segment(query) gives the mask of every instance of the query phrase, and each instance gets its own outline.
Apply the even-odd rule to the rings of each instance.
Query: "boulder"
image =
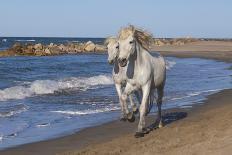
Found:
[[[96,47],[94,43],[91,41],[89,41],[85,44],[84,51],[90,52],[94,52]]]
[[[107,50],[106,46],[102,45],[100,45],[96,44],[95,47],[96,45],[95,51],[102,52],[107,51]]]
[[[47,48],[44,50],[44,54],[47,55],[51,55],[51,52],[49,48]]]
[[[34,45],[35,50],[42,50],[43,49],[43,45],[40,43]]]
[[[45,56],[45,52],[41,50],[36,50],[34,53],[35,56]]]

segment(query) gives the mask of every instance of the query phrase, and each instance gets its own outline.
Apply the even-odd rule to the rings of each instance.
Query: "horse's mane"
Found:
[[[115,37],[111,37],[113,36],[106,38],[104,42],[104,46],[105,44],[106,46],[110,43],[116,43],[117,42],[117,38]]]
[[[130,25],[127,27],[121,28],[120,32],[119,30],[118,39],[120,40],[124,40],[131,35],[135,37],[134,38],[138,41],[141,46],[147,50],[149,50],[150,45],[153,43],[153,38],[152,34],[147,31],[143,30],[144,29],[137,28],[132,25]]]

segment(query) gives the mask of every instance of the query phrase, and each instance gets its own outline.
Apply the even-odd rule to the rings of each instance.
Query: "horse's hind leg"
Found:
[[[157,92],[158,96],[157,101],[158,112],[158,116],[157,120],[159,124],[158,126],[159,128],[163,127],[162,117],[161,108],[162,104],[162,100],[164,92],[164,87],[163,86],[158,88],[157,87]]]

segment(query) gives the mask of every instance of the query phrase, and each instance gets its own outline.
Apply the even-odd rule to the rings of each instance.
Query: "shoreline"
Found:
[[[181,109],[177,109],[165,110],[165,114],[170,114],[168,113],[176,114],[174,117],[179,119],[177,121],[171,122],[163,128],[159,130],[155,130],[141,139],[135,139],[133,135],[136,129],[137,123],[126,123],[117,121],[113,121],[105,124],[84,129],[74,134],[58,138],[37,142],[22,145],[0,151],[0,154],[8,154],[12,155],[16,154],[20,154],[24,155],[29,154],[54,154],[68,152],[67,154],[94,154],[106,154],[107,149],[112,154],[122,153],[129,154],[133,152],[126,152],[124,147],[120,144],[114,144],[118,141],[126,146],[132,142],[134,144],[130,147],[133,148],[139,147],[141,142],[142,147],[147,146],[146,139],[150,142],[152,138],[152,136],[155,141],[157,134],[161,132],[161,136],[165,136],[165,130],[170,137],[173,133],[170,128],[177,128],[179,124],[184,123],[185,127],[188,128],[188,120],[186,123],[185,119],[192,119],[196,120],[190,125],[198,125],[198,121],[195,121],[200,117],[196,114],[200,112],[204,116],[204,109],[206,112],[211,111],[216,109],[214,108],[226,108],[226,106],[228,111],[230,106],[227,102],[232,100],[231,93],[232,93],[232,89],[227,90],[223,90],[218,93],[208,96],[204,103],[197,105],[193,105],[193,108]],[[160,53],[167,56],[181,57],[186,58],[186,57],[190,58],[194,57],[212,59],[228,62],[230,63],[232,60],[231,52],[227,51],[221,51],[222,56],[214,55],[210,51],[206,52],[200,52],[200,53],[193,51],[186,55],[183,53],[188,53],[183,51],[179,52],[172,51],[165,54],[161,51]],[[148,119],[148,124],[154,121],[155,116],[150,116]],[[216,102],[223,100],[223,101],[220,105]],[[114,148],[110,150],[106,146]],[[179,143],[177,139],[174,143]],[[163,147],[168,147],[165,143]],[[208,116],[205,116],[210,118],[212,115]],[[176,148],[180,148],[177,145]],[[160,148],[159,151],[163,151]],[[167,117],[172,117],[167,115]],[[194,133],[196,131],[191,131]],[[229,52],[229,55],[226,54]],[[156,131],[158,132],[156,135]],[[114,145],[110,144],[113,143]]]
[[[184,129],[178,129],[180,128],[184,128],[192,130],[191,137],[195,133],[194,129],[190,129],[195,126],[198,126],[200,121],[197,120],[201,119],[204,123],[204,119],[209,120],[210,118],[206,113],[214,113],[218,109],[228,110],[227,113],[232,107],[230,103],[232,99],[232,89],[226,89],[217,93],[207,96],[205,100],[199,104],[195,104],[190,108],[177,108],[165,110],[163,112],[164,122],[165,126],[160,129],[156,129],[152,131],[143,138],[136,139],[133,135],[137,127],[138,119],[135,123],[121,122],[119,120],[113,121],[96,126],[86,128],[70,135],[38,142],[20,145],[12,148],[8,148],[0,151],[0,155],[18,155],[41,154],[45,155],[56,154],[70,154],[68,155],[77,154],[127,154],[140,154],[135,148],[142,146],[140,151],[153,151],[149,149],[145,149],[144,146],[150,147],[146,143],[151,143],[151,141],[158,143],[156,140],[164,142],[160,137],[166,138],[168,137],[177,144],[171,144],[174,150],[178,148],[176,145],[180,142],[177,138],[185,138],[183,137],[179,137],[175,134]],[[172,152],[167,147],[164,151],[160,144],[159,147],[153,150],[160,154],[167,153],[166,151],[171,152],[173,154],[177,154],[182,150],[177,150],[177,153]],[[146,118],[148,124],[153,124],[156,117],[155,115],[151,115]],[[203,132],[201,136],[205,136],[206,133],[202,130],[198,128],[201,132]],[[232,127],[232,120],[225,120],[227,121]],[[222,101],[222,103],[218,104],[218,100]],[[232,145],[228,148],[232,150]],[[230,116],[232,117],[232,111]],[[197,139],[202,137],[196,137]],[[187,152],[185,153],[189,153],[187,148]],[[172,138],[174,135],[175,139]],[[202,124],[199,125],[203,127]],[[152,147],[156,147],[155,145]],[[185,132],[189,133],[188,131]],[[134,151],[136,152],[129,152]]]

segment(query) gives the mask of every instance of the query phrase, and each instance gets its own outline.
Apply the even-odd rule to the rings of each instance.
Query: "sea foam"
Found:
[[[120,108],[116,106],[112,107],[107,107],[99,109],[87,110],[78,110],[74,111],[70,110],[66,110],[52,111],[50,112],[57,113],[71,115],[86,115],[100,113],[106,112],[119,110]]]

